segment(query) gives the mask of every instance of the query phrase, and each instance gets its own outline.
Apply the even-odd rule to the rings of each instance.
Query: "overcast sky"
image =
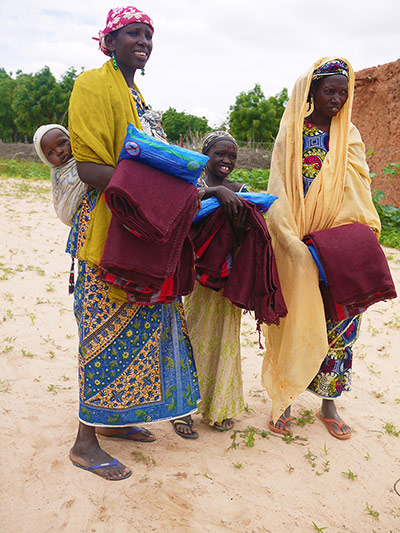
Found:
[[[155,109],[164,111],[170,107],[208,118],[210,126],[219,126],[225,119],[239,92],[251,90],[258,82],[267,98],[286,87],[291,91],[296,78],[319,57],[337,55],[346,57],[352,64],[355,71],[397,60],[400,56],[400,0],[274,0],[139,0],[132,4],[147,13],[153,20],[155,28],[153,52],[147,64],[145,77],[137,76],[136,80],[146,100]],[[57,79],[71,66],[87,70],[101,66],[107,58],[98,49],[98,43],[92,39],[104,25],[109,8],[130,3],[126,1],[121,4],[104,0],[71,0],[60,2],[45,0],[21,0],[16,2],[2,0],[1,13],[2,24],[0,54],[0,66],[14,74],[19,69],[27,73],[35,73],[47,64]]]

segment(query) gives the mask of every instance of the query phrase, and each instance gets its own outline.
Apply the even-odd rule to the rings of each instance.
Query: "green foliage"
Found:
[[[230,131],[238,141],[243,141],[272,142],[275,138],[278,131],[281,118],[288,100],[288,92],[286,88],[273,97],[266,99],[259,84],[255,84],[255,88],[247,92],[242,92],[236,97],[236,101],[234,105],[230,107],[229,123]]]
[[[172,142],[179,142],[181,138],[191,134],[199,133],[201,136],[212,129],[208,125],[207,119],[204,117],[201,118],[184,112],[177,112],[175,108],[170,108],[162,114],[162,125],[168,139]]]
[[[266,191],[268,184],[270,169],[253,169],[249,170],[241,169],[235,169],[230,175],[230,180],[246,184],[248,189],[251,191]]]
[[[381,220],[382,228],[380,239],[380,244],[395,248],[400,248],[400,209],[390,205],[385,205],[381,202],[385,199],[385,193],[381,191],[373,190],[373,201],[376,209]],[[392,180],[393,177],[397,176],[400,168],[400,163],[389,163],[384,169],[384,174],[389,176],[388,183]],[[371,174],[371,178],[375,178],[375,174]]]
[[[15,84],[15,81],[6,72],[3,68],[0,68],[0,136],[3,141],[11,142],[15,140],[14,135],[14,116],[12,106],[12,101]]]
[[[72,66],[64,73],[59,83],[54,77],[49,68],[46,66],[35,74],[26,74],[21,71],[17,71],[15,80],[0,67],[0,139],[6,142],[31,142],[34,131],[41,125],[48,123],[58,123],[66,125],[69,98],[78,72]]]
[[[31,178],[50,179],[50,168],[42,163],[34,162],[35,161],[22,160],[8,159],[0,158],[0,176],[14,177]]]

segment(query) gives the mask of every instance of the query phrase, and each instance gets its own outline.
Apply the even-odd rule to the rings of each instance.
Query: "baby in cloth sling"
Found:
[[[72,155],[70,140],[68,131],[63,126],[56,124],[47,124],[39,127],[36,131],[33,138],[35,149],[42,162],[51,167],[51,178],[54,208],[59,219],[68,226],[72,226],[73,218],[84,196],[87,192],[87,185],[80,180],[77,170],[77,165],[75,160]]]

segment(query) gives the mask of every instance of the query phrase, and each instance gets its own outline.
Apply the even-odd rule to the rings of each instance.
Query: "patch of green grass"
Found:
[[[156,465],[156,463],[155,459],[150,456],[148,456],[144,455],[141,451],[135,450],[132,453],[132,454],[137,462],[141,462],[147,465],[148,466],[152,466]]]
[[[383,425],[383,427],[385,430],[387,434],[392,435],[396,437],[399,437],[400,435],[400,430],[397,430],[397,429],[393,423],[389,422]]]
[[[34,161],[10,159],[0,158],[1,170],[1,175],[9,177],[36,178],[50,180],[50,168],[43,164]]]

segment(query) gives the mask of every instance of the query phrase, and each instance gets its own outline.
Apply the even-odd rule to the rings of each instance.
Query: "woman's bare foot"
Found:
[[[80,422],[76,440],[70,451],[69,457],[75,466],[91,471],[108,480],[121,480],[131,475],[131,470],[120,462],[116,460],[103,450],[100,447],[95,434],[95,427],[87,426]],[[97,466],[106,463],[111,463],[111,465],[102,467]]]
[[[146,429],[136,426],[132,426],[128,427],[96,427],[96,434],[112,438],[118,438],[130,440],[138,442],[154,442],[156,438],[153,433]]]
[[[274,425],[272,418],[268,421],[268,426],[270,430],[276,433],[285,435],[291,433],[291,419],[290,415],[291,411],[291,405],[285,409],[283,414],[279,418]]]

